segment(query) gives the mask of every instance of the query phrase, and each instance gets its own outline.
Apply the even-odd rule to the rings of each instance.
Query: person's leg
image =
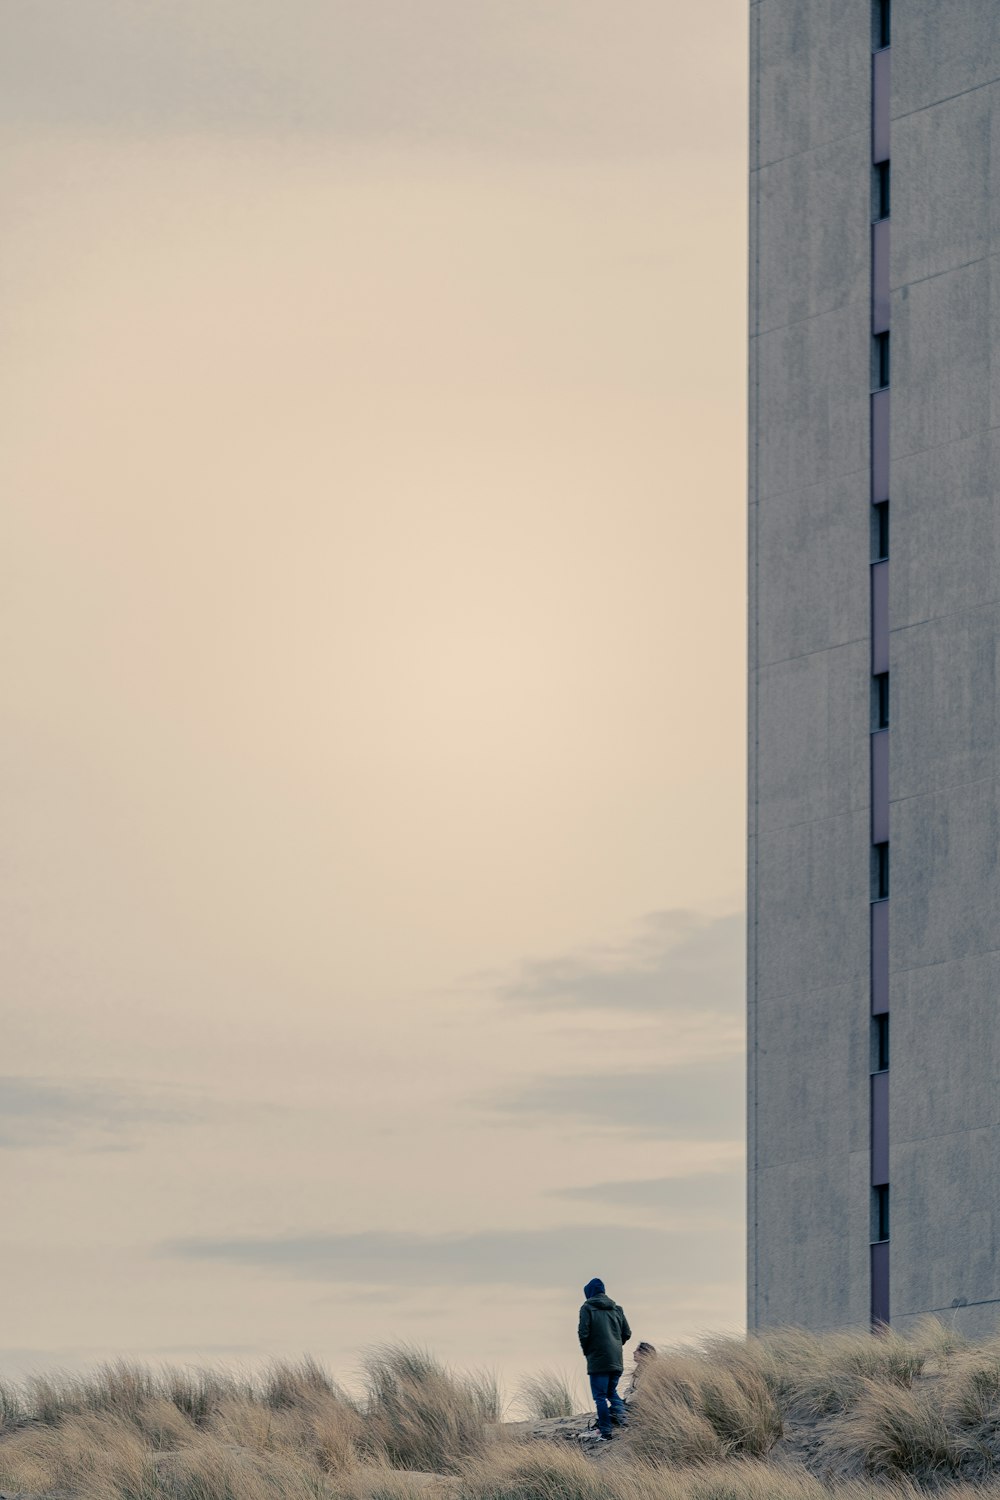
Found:
[[[610,1419],[613,1424],[621,1426],[627,1425],[627,1409],[624,1402],[618,1392],[618,1385],[621,1375],[614,1374],[609,1377],[608,1390],[608,1397],[610,1409]]]
[[[596,1373],[589,1376],[592,1395],[596,1406],[597,1422],[602,1435],[611,1436],[611,1420],[608,1396],[609,1381],[612,1377],[605,1373]]]

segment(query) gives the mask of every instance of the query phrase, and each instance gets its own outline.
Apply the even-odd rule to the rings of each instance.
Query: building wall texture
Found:
[[[889,1301],[880,1313],[898,1327],[931,1310],[975,1335],[1000,1323],[1000,743],[996,686],[1000,621],[1000,4],[995,0],[891,0],[891,42],[880,84],[888,102],[891,209],[887,226],[889,374],[888,736],[873,763],[872,563],[875,529],[871,391],[879,382],[873,301],[873,217],[878,214],[872,126],[880,5],[872,0],[756,0],[751,6],[749,469],[749,691],[748,1298],[750,1327],[795,1323],[818,1329],[867,1322],[874,1313],[871,1240],[879,1238],[878,1201],[888,1201]],[[872,931],[878,804],[884,801],[886,743],[888,778],[888,994],[889,1074],[874,1084]],[[888,1093],[888,1200],[876,1199],[886,1124],[876,1118]]]

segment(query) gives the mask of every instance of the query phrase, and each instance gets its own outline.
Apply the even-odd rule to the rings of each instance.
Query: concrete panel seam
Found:
[[[901,805],[913,801],[936,797],[942,794],[997,781],[997,774],[993,773],[980,777],[958,782],[949,782],[930,787],[922,791],[899,797],[890,797],[890,803]],[[816,821],[825,821],[825,819],[817,819]]]
[[[866,789],[864,795],[858,794],[858,800],[842,810],[787,822],[767,822],[766,826],[755,825],[758,837],[766,841],[773,835],[829,823],[838,823],[857,814],[866,813],[869,807],[869,796]],[[911,794],[917,796],[922,794]]]
[[[764,1166],[758,1166],[754,1168],[755,1172],[763,1176],[768,1173],[784,1171],[791,1166],[798,1166],[810,1163],[821,1163],[831,1161],[842,1162],[845,1155],[843,1149],[832,1149],[825,1155],[807,1155],[774,1161]],[[851,1156],[864,1157],[870,1153],[858,1151],[846,1153]]]
[[[806,326],[815,321],[855,307],[868,309],[871,294],[866,290],[824,308],[820,311],[804,317],[762,326],[754,337],[762,337],[778,332]],[[937,274],[947,274],[945,271]]]
[[[972,436],[1000,431],[1000,423],[988,423],[970,432],[947,438],[938,443],[930,444],[926,446],[909,449],[891,461],[893,467],[900,463],[941,449],[950,447],[957,443],[968,441]],[[791,492],[800,486],[789,486],[783,493]],[[847,475],[842,477],[851,477]]]
[[[985,603],[960,608],[922,617],[906,624],[890,628],[890,635],[902,636],[909,631],[923,628],[924,626],[950,620],[956,620],[966,617],[973,618],[978,615],[994,612],[1000,602],[1000,590],[997,597]],[[824,649],[839,649],[833,647]]]
[[[942,968],[952,964],[964,962],[970,958],[979,959],[1000,955],[1000,947],[978,950],[973,954],[966,954],[960,957],[951,957],[922,964],[917,964],[893,967],[892,974],[900,976],[919,973],[936,968]],[[790,994],[794,992],[790,990],[782,994]],[[824,988],[827,986],[818,986],[815,988]]]
[[[864,987],[867,977],[868,958],[866,953],[862,967],[838,981],[796,985],[784,990],[768,991],[761,997],[764,1005],[768,1006],[773,1002],[784,1000],[796,995],[808,996],[845,988]],[[938,965],[927,965],[923,967],[934,967]]]
[[[841,641],[836,641],[815,650],[784,657],[769,659],[757,664],[756,671],[758,675],[765,670],[798,661],[805,661],[812,657],[825,655],[832,651],[844,650],[852,646],[868,643],[869,636],[864,635]]]
[[[892,121],[905,120],[927,112],[951,101],[995,86],[1000,79],[991,79],[949,95],[943,96],[917,108],[897,115],[891,115]]]
[[[994,251],[987,251],[982,255],[968,261],[949,266],[941,270],[929,273],[925,276],[911,279],[897,283],[890,282],[890,292],[917,286],[948,276],[990,260],[996,258],[1000,252]]]
[[[852,129],[822,142],[815,146],[807,147],[759,163],[757,167],[752,169],[752,175],[756,175],[760,172],[783,163],[811,155],[820,151],[828,151],[833,147],[856,138],[863,138],[866,143],[869,135],[868,129]]]
[[[864,464],[854,468],[840,471],[832,476],[830,481],[813,481],[813,484],[849,480],[862,475],[866,484],[870,468],[870,463],[867,459]],[[776,500],[793,493],[801,492],[805,486],[800,483],[794,483],[777,489],[768,489],[762,498],[755,488],[754,493],[758,495],[757,501],[751,503],[764,503],[764,500]],[[959,441],[954,439],[935,446],[947,446],[950,441]]]
[[[985,1130],[991,1130],[996,1128],[996,1121],[986,1121],[981,1124],[967,1125],[961,1128],[949,1131],[931,1132],[924,1135],[913,1135],[899,1136],[897,1145],[910,1145],[928,1141],[946,1140],[956,1136],[968,1136],[970,1131]]]
[[[1000,1304],[1000,1298],[992,1298],[988,1299],[980,1299],[962,1302],[957,1308],[955,1304],[934,1308],[918,1309],[896,1313],[897,1318],[919,1316],[957,1311],[965,1307],[970,1307],[994,1305]]]

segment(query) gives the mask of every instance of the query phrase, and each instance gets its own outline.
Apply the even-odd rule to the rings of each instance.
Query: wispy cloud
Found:
[[[566,1119],[596,1128],[616,1130],[653,1138],[712,1141],[737,1140],[744,1134],[744,1061],[741,1055],[729,1055],[674,1069],[605,1072],[582,1075],[540,1077],[525,1084],[498,1092],[487,1102],[489,1108],[511,1121]]]
[[[526,961],[513,975],[480,975],[480,981],[501,1001],[533,1008],[562,1009],[574,1008],[669,1015],[681,1011],[736,1019],[742,1012],[745,920],[741,913],[715,918],[688,911],[671,910],[646,914],[632,938],[622,943],[599,945],[547,958]]]
[[[583,3],[562,14],[526,0],[429,0],[417,7],[405,0],[366,0],[365,5],[331,5],[328,0],[296,0],[291,8],[233,0],[174,0],[169,5],[133,6],[110,0],[67,5],[64,0],[31,0],[31,4],[0,8],[0,69],[2,113],[8,121],[128,129],[332,131],[349,139],[503,142],[528,151],[560,145],[658,153],[676,143],[678,124],[695,117],[697,144],[725,148],[718,104],[709,109],[698,70],[678,72],[667,100],[658,95],[656,64],[677,25],[672,16],[640,0],[619,0],[620,21],[632,44],[622,50],[605,48],[606,11]]]
[[[738,1226],[744,1217],[745,1173],[742,1167],[727,1166],[724,1170],[706,1171],[690,1177],[664,1177],[596,1182],[550,1190],[549,1196],[558,1199],[604,1205],[611,1208],[640,1209],[651,1211],[668,1222],[685,1224],[701,1228]]]
[[[195,1123],[206,1117],[204,1105],[164,1086],[141,1085],[113,1079],[59,1079],[0,1075],[0,1150],[75,1145],[88,1149],[131,1149],[144,1128],[161,1125],[183,1125]]]
[[[266,1237],[215,1237],[176,1239],[159,1247],[163,1256],[190,1261],[212,1261],[335,1283],[419,1287],[498,1285],[526,1288],[571,1288],[573,1294],[592,1274],[600,1274],[610,1285],[657,1286],[668,1276],[700,1282],[738,1278],[743,1248],[738,1236],[713,1236],[691,1230],[608,1224],[530,1229],[489,1230],[460,1234],[423,1234],[381,1231]]]

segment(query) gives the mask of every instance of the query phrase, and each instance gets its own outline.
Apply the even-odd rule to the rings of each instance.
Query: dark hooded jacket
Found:
[[[587,1360],[587,1374],[623,1373],[623,1346],[631,1337],[631,1331],[623,1309],[604,1293],[587,1298],[580,1310],[579,1327],[579,1341]]]

